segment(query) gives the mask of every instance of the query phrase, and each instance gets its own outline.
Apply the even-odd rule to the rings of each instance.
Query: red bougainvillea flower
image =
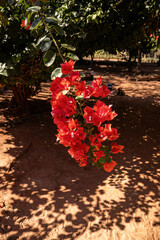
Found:
[[[25,27],[25,20],[23,20],[21,26],[21,27]],[[31,26],[31,22],[29,22],[29,24],[27,28],[25,29],[28,30],[29,30]]]
[[[86,120],[87,123],[93,123],[94,112],[92,108],[87,106],[86,106],[84,110],[84,115],[83,116]]]
[[[64,74],[68,74],[73,70],[74,66],[74,64],[73,60],[69,60],[69,61],[62,64],[59,65],[61,65],[62,73]]]
[[[93,87],[88,86],[88,87],[85,88],[83,92],[83,95],[85,99],[88,99],[93,95],[94,91]]]
[[[50,91],[53,92],[51,93],[55,95],[56,94],[64,90],[64,87],[61,83],[62,79],[58,77],[56,77],[55,80],[53,80],[51,84]]]
[[[93,81],[92,84],[93,89],[94,87],[94,91],[93,96],[96,97],[100,97],[100,96],[104,98],[105,97],[109,95],[111,93],[107,86],[103,85],[100,87],[100,86],[102,83],[102,79],[101,77],[99,78],[98,79]]]
[[[77,89],[75,93],[77,96],[81,95],[85,90],[85,86],[86,82],[84,81],[77,83],[76,86]]]
[[[111,150],[113,154],[116,154],[120,152],[123,153],[122,149],[125,147],[123,145],[119,145],[116,143],[111,143]]]
[[[111,172],[117,164],[116,162],[112,160],[110,163],[105,162],[103,165],[104,170],[107,172]]]
[[[67,96],[62,94],[62,95],[58,96],[60,97],[54,101],[53,100],[52,107],[52,116],[54,117],[59,116],[63,116],[68,117],[74,115],[76,112],[77,107],[76,104],[76,100],[75,102],[74,98],[68,97]]]
[[[70,78],[68,77],[61,78],[57,77],[52,81],[50,91],[53,93],[51,94],[56,94],[64,90],[68,90],[71,85],[70,80]]]
[[[103,156],[105,156],[104,151],[100,150],[99,151],[93,152],[93,154],[96,158],[96,160],[98,160]]]
[[[102,138],[104,142],[106,139],[107,139],[111,141],[116,140],[119,136],[118,132],[117,134],[117,129],[115,128],[111,128],[111,124],[105,124],[105,127],[99,127],[98,129],[100,133],[100,135],[99,133],[101,140]]]
[[[93,88],[99,88],[99,87],[102,83],[102,78],[100,77],[95,80],[93,80],[92,85]]]
[[[63,132],[68,131],[68,121],[69,121],[66,117],[62,116],[57,116],[52,119],[54,119],[54,123],[57,125],[58,129],[61,129],[61,131],[65,131]]]
[[[71,71],[70,74],[70,81],[72,85],[77,85],[77,83],[79,83],[81,79],[80,73],[77,71]]]
[[[87,163],[87,161],[86,161],[88,157],[88,155],[87,154],[90,148],[90,146],[86,145],[88,144],[82,143],[81,142],[77,144],[72,146],[68,151],[71,156],[76,159],[76,160],[79,164],[81,166],[85,166]]]
[[[111,94],[111,93],[107,86],[103,85],[102,86],[101,91],[101,95],[99,95],[103,98],[104,98],[109,95]]]
[[[89,138],[90,144],[91,146],[95,146],[96,150],[100,150],[98,149],[102,146],[99,136],[98,138],[98,134],[94,134],[96,135],[90,135]]]
[[[87,123],[92,123],[98,127],[105,121],[107,120],[108,121],[112,120],[113,118],[117,116],[117,114],[113,111],[111,110],[111,106],[108,106],[103,102],[99,100],[98,100],[94,106],[92,110],[92,108],[87,106],[84,110],[84,114],[83,116],[86,120]]]
[[[25,29],[28,30],[29,30],[31,26],[31,22],[29,22],[29,24],[27,28]]]
[[[22,22],[21,27],[25,27],[25,20],[22,20]]]
[[[111,105],[108,106],[103,102],[99,100],[98,100],[94,106],[93,108],[96,113],[96,114],[101,120],[100,119],[101,123],[107,120],[108,121],[110,121],[114,119],[117,115],[114,111],[111,110]]]
[[[57,136],[57,139],[60,140],[60,143],[67,147],[69,146],[73,147],[71,146],[75,145],[81,141],[81,140],[84,141],[86,137],[86,133],[84,131],[83,127],[79,127],[81,126],[79,125],[77,120],[75,120],[72,118],[70,118],[68,122],[68,129],[65,128],[65,131],[63,127],[63,129],[59,129],[59,132]]]

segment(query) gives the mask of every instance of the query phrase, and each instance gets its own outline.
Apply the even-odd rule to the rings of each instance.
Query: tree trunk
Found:
[[[29,107],[27,101],[27,99],[33,95],[32,92],[33,94],[31,87],[27,86],[24,86],[19,84],[15,86],[13,86],[11,87],[12,93],[13,91],[13,96],[11,104],[14,105],[22,111],[24,112],[28,112],[29,111]]]
[[[92,53],[91,56],[91,64],[90,64],[92,67],[94,58],[94,53]]]

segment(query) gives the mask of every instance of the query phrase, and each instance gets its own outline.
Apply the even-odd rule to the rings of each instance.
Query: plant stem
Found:
[[[53,42],[54,42],[55,45],[62,60],[64,63],[64,59],[62,55],[59,47],[54,37],[53,36],[53,35],[46,22],[45,22],[43,14],[39,11],[39,15],[41,16],[42,20],[43,23],[45,27],[48,31],[51,37]],[[35,7],[36,5],[33,0],[32,3]]]
[[[62,60],[64,63],[64,59],[62,55],[59,47],[50,29],[44,19],[43,15],[40,13],[41,18],[42,16],[42,21],[45,27],[48,31],[52,39],[52,41],[53,41],[55,45]]]

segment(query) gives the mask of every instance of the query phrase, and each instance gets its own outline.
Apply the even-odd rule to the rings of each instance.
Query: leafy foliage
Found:
[[[160,21],[160,6],[157,0],[139,1],[128,0],[114,1],[105,1],[101,0],[97,1],[92,0],[90,1],[75,1],[71,0],[63,3],[57,10],[57,16],[63,21],[64,29],[67,34],[66,39],[67,43],[75,44],[78,56],[83,56],[92,55],[97,50],[103,49],[111,53],[116,53],[116,51],[128,50],[132,56],[136,54],[139,48],[144,52],[147,52],[157,44],[156,39],[150,39],[150,34],[154,33],[155,36],[159,35]]]
[[[53,10],[48,3],[48,1],[38,1],[36,4],[32,1],[18,0],[20,1],[2,1],[0,7],[0,30],[1,34],[0,39],[0,58],[1,66],[0,64],[1,85],[8,85],[13,91],[15,99],[18,105],[24,103],[31,95],[35,94],[40,87],[40,83],[50,77],[49,74],[56,65],[55,61],[57,56],[57,62],[64,60],[62,53],[57,43],[61,41],[59,36],[64,34],[60,21],[52,14]],[[65,49],[70,49],[71,52],[75,49],[71,46],[65,45]],[[23,94],[20,92],[23,87],[23,93],[25,88],[28,94]],[[75,58],[74,54],[70,53],[67,57]],[[48,71],[45,67],[49,67]],[[18,94],[15,92],[17,88]],[[16,97],[20,95],[22,98]],[[27,91],[29,87],[30,91]]]

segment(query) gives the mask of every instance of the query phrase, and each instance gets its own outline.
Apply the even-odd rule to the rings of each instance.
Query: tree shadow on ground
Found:
[[[4,201],[0,215],[0,230],[1,236],[11,240],[16,239],[74,239],[79,236],[84,235],[84,239],[88,239],[85,233],[90,234],[103,229],[111,230],[117,226],[120,230],[124,230],[127,224],[133,221],[139,224],[153,209],[152,227],[160,225],[157,207],[159,196],[158,186],[160,169],[159,170],[158,160],[160,156],[160,148],[159,144],[160,134],[160,105],[156,106],[150,99],[132,98],[127,96],[121,97],[115,96],[109,100],[118,114],[118,118],[113,121],[113,127],[117,127],[121,135],[118,143],[125,145],[124,154],[119,154],[113,158],[119,163],[112,173],[107,173],[102,169],[99,170],[94,167],[90,169],[79,168],[75,161],[70,158],[66,150],[63,146],[55,144],[56,140],[55,136],[56,128],[53,124],[50,114],[45,113],[26,122],[9,129],[6,129],[1,133],[6,135],[6,140],[4,145],[13,144],[4,154],[17,158],[12,169],[9,173],[6,167],[1,167],[1,195]],[[18,159],[19,153],[25,152]]]
[[[106,74],[112,74],[120,76],[126,76],[124,75],[130,76],[134,76],[140,75],[145,77],[154,75],[157,75],[157,79],[159,82],[160,71],[160,67],[155,63],[142,63],[140,68],[138,70],[137,65],[135,62],[130,63],[126,61],[105,60],[96,60],[98,59],[94,60],[92,68],[96,72],[104,72],[106,76]],[[91,68],[91,61],[87,60],[82,64],[84,65],[79,65],[77,61],[76,66],[77,69],[81,68],[84,70],[89,70],[87,69]],[[148,77],[146,81],[149,81],[150,77],[149,79]]]

